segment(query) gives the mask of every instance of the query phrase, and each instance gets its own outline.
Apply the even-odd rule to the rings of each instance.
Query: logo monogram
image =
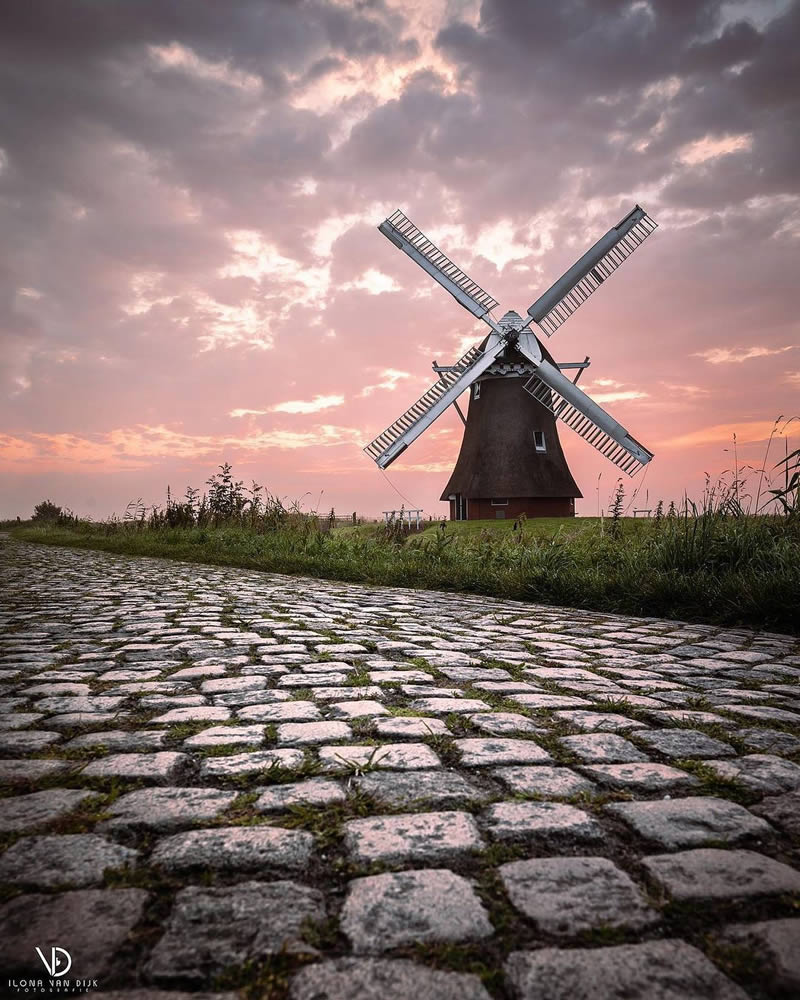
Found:
[[[55,977],[60,977],[66,974],[71,967],[72,961],[71,956],[68,951],[60,947],[52,947],[49,962],[39,947],[37,945],[36,950],[39,956],[50,976]],[[61,963],[60,954],[65,957],[65,964],[61,968]]]

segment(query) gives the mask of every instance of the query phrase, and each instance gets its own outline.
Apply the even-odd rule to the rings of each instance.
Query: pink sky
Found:
[[[439,517],[446,508],[437,500],[458,452],[462,425],[452,408],[383,475],[360,450],[432,383],[431,360],[449,364],[486,330],[378,232],[376,225],[398,206],[506,308],[521,312],[637,201],[660,225],[654,236],[546,344],[558,361],[593,360],[580,385],[654,453],[636,506],[702,491],[704,476],[730,468],[732,434],[737,433],[740,463],[759,465],[775,419],[800,413],[800,350],[796,298],[799,222],[800,4],[785,2],[604,2],[534,5],[505,0],[473,0],[198,4],[144,0],[135,4],[34,1],[8,6],[0,44],[0,210],[4,236],[0,269],[0,516],[28,515],[43,497],[100,519],[141,496],[148,504],[203,482],[224,461],[279,496],[343,513],[375,514],[408,501]],[[565,427],[562,444],[584,496],[577,512],[593,514],[608,503],[618,470]],[[790,447],[800,446],[800,421],[789,426]],[[782,457],[784,441],[776,438],[771,458]]]

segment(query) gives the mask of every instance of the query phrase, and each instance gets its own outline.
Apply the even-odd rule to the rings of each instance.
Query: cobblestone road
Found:
[[[19,544],[3,536],[0,671],[2,902],[0,953],[9,996],[20,979],[47,977],[36,948],[63,947],[73,959],[68,978],[97,979],[100,993],[126,998],[257,997],[299,1000],[486,1000],[493,998],[670,1000],[786,996],[800,994],[800,644],[795,638],[421,591],[378,588]]]

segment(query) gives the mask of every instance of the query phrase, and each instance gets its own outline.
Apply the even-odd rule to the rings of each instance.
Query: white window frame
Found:
[[[547,450],[546,439],[543,431],[535,430],[533,432],[535,449],[537,452],[546,453]]]
[[[491,506],[508,506],[509,502],[508,498],[499,498],[497,499],[492,499],[490,502]]]

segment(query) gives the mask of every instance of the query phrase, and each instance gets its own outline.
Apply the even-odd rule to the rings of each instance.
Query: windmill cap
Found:
[[[522,317],[514,310],[509,310],[503,315],[499,321],[499,325],[504,331],[520,329],[522,327],[523,323]]]

